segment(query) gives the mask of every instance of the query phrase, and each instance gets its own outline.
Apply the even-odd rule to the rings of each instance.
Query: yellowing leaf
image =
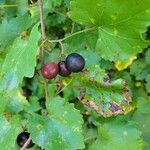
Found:
[[[124,114],[128,112],[129,112],[128,106],[129,108],[129,103],[132,101],[130,91],[127,85],[124,81],[125,80],[119,79],[114,81],[110,81],[109,77],[106,75],[105,71],[98,66],[96,66],[88,69],[88,73],[85,75],[83,74],[75,75],[75,77],[71,84],[76,87],[84,87],[85,89],[85,94],[83,94],[81,99],[79,98],[82,104],[94,110],[99,114],[105,117],[109,117],[113,115]]]
[[[115,69],[116,67],[118,71],[119,71],[123,70],[127,68],[132,64],[135,59],[138,59],[136,58],[138,57],[134,56],[130,58],[126,61],[116,61],[115,64]]]

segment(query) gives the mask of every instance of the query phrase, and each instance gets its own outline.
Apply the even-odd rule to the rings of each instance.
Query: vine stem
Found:
[[[63,91],[72,81],[74,79],[71,79],[65,86],[58,91],[56,92],[56,96],[57,95]]]
[[[92,28],[89,28],[76,32],[61,39],[55,40],[49,40],[50,43],[59,43],[64,41],[70,38],[79,34],[84,33],[95,30],[97,29],[94,27],[90,27]]]
[[[0,8],[13,7],[18,7],[17,3],[16,5],[0,5]]]
[[[41,31],[42,35],[41,33],[42,39],[42,43],[45,41],[46,37],[45,29],[44,20],[43,7],[43,5],[42,0],[38,0],[39,11],[40,17]],[[44,62],[44,48],[42,45],[41,49],[41,53],[42,65]]]
[[[96,138],[96,136],[92,136],[85,138],[84,141],[85,141]]]
[[[18,4],[20,5],[16,4],[9,5],[9,4],[4,5],[6,4],[2,4],[1,3],[0,8],[5,8],[18,7],[29,7],[36,6],[36,4],[29,4],[31,5],[23,4]]]
[[[61,52],[60,57],[64,55],[64,49],[63,44],[60,40],[59,43],[61,47]]]
[[[74,27],[74,23],[73,25],[73,29],[72,27],[71,34],[70,35],[65,37],[61,39],[55,40],[48,40],[48,42],[53,43],[59,43],[61,48],[61,52],[60,56],[64,55],[64,51],[63,42],[64,41],[70,38],[79,34],[88,32],[92,31],[96,29],[95,27],[85,29],[77,32],[73,33]]]
[[[30,142],[31,142],[31,138],[29,138],[25,143],[21,149],[19,150],[25,150]]]
[[[46,35],[44,21],[43,5],[43,4],[42,0],[38,0],[39,11],[40,17],[41,30],[42,42],[43,43],[44,43],[46,39]],[[44,83],[45,93],[45,97],[47,101],[48,98],[48,83],[46,79],[44,79]],[[41,51],[41,63],[43,66],[44,62],[44,47],[42,46],[40,47]]]

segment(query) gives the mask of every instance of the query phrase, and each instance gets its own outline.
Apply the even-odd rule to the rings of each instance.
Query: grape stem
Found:
[[[62,42],[60,40],[59,43],[61,48],[61,52],[60,57],[64,55],[64,47]]]
[[[71,35],[65,37],[61,39],[55,40],[48,40],[48,42],[53,43],[59,43],[61,48],[61,56],[64,55],[63,41],[68,40],[66,39],[72,38],[72,37],[82,33],[84,33],[95,30],[97,28],[94,27],[85,29],[74,33],[72,33],[74,29],[74,23],[73,26],[71,33],[73,34],[69,34]]]
[[[56,92],[56,96],[57,95],[63,91],[68,85],[69,87],[69,85],[72,81],[74,79],[70,78],[72,79],[63,87],[58,91]]]
[[[19,150],[25,150],[31,141],[31,138],[29,138],[25,143],[21,149]]]
[[[0,8],[5,8],[18,7],[32,7],[37,5],[35,4],[29,4],[31,5],[23,4],[11,4],[13,5],[6,4],[2,4],[1,3]]]
[[[45,41],[46,37],[45,29],[44,20],[43,7],[43,5],[42,0],[38,0],[39,11],[40,17],[41,30],[42,42],[43,43]],[[42,65],[44,62],[44,57],[43,59],[44,55],[44,48],[42,45],[41,49],[41,53]]]
[[[42,43],[45,43],[46,39],[46,35],[44,21],[43,5],[43,4],[42,0],[38,0],[39,11],[40,19],[41,29]],[[44,79],[44,83],[45,95],[45,99],[47,100],[49,96],[48,95],[48,83],[46,79]],[[42,45],[40,48],[41,52],[40,56],[41,54],[41,65],[45,64],[44,63],[44,48]]]
[[[91,31],[96,30],[96,28],[94,27],[90,27],[92,28],[87,28],[83,30],[73,33],[72,34],[65,37],[61,39],[55,40],[49,40],[50,43],[59,43],[64,41],[70,38],[72,38],[72,37],[82,33],[90,32]]]

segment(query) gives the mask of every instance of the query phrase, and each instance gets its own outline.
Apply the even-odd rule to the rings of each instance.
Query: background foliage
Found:
[[[43,149],[48,150],[70,150],[74,149],[105,150],[143,150],[150,150],[150,46],[150,0],[55,0],[43,0],[43,5],[47,39],[43,44],[41,41],[41,33],[39,19],[39,8],[36,0],[0,0],[0,133],[1,137],[0,142],[0,149],[7,150],[18,150],[19,148],[16,143],[17,135],[21,132],[28,131],[35,145],[32,149],[37,150]],[[40,51],[40,46],[45,48],[44,62],[51,61],[57,63],[71,53],[76,52],[82,55],[86,61],[86,65],[85,69],[82,73],[74,74],[69,77],[65,78],[59,76],[55,79],[48,82],[49,99],[45,99],[44,81],[40,73],[41,64]]]

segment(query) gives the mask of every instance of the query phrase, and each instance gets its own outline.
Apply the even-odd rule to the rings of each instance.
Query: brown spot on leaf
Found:
[[[128,103],[132,101],[131,97],[131,93],[126,83],[124,81],[123,86],[124,86],[123,89],[123,95],[125,99],[123,100],[125,101],[129,102]]]
[[[110,108],[109,108],[112,112],[113,113],[120,111],[122,111],[122,107],[118,105],[112,101],[110,103]]]

